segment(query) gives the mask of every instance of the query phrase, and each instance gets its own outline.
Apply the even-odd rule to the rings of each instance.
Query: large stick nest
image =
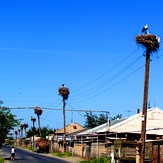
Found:
[[[40,107],[36,107],[34,110],[35,114],[40,115],[42,114],[42,109]]]
[[[28,124],[26,123],[24,123],[24,128],[28,128]]]
[[[138,35],[135,37],[137,45],[138,44],[140,44],[151,52],[156,52],[159,48],[159,42],[158,38],[159,40],[158,36],[150,34],[141,34],[143,35]]]
[[[59,92],[59,96],[60,94],[63,98],[64,99],[68,99],[68,97],[69,93],[70,93],[68,88],[63,86],[64,87],[60,87],[58,90]]]

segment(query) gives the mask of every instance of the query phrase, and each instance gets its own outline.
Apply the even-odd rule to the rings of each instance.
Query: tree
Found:
[[[14,129],[14,127],[18,126],[20,123],[21,119],[16,119],[16,115],[11,114],[10,109],[6,107],[0,107],[0,143],[3,143],[7,137],[8,134],[10,130]]]
[[[89,129],[93,128],[102,124],[106,123],[108,120],[108,119],[107,115],[103,114],[99,114],[99,116],[95,114],[92,114],[92,112],[86,112],[86,114],[84,115],[86,118],[84,127],[88,128]]]
[[[43,138],[47,138],[45,137],[49,135],[49,134],[53,134],[56,130],[57,129],[52,129],[50,128],[49,130],[48,126],[46,127],[42,127],[41,129],[41,133]],[[34,132],[36,136],[39,136],[39,128],[36,129],[35,126],[33,130],[33,127],[31,127],[27,132],[27,137],[32,137]]]
[[[122,118],[122,114],[118,114],[115,116],[110,118],[110,120],[114,120]]]

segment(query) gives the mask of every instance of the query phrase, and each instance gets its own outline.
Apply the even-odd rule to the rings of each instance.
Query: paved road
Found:
[[[11,162],[18,163],[71,163],[51,156],[46,156],[42,154],[40,154],[34,153],[19,149],[16,149],[15,158],[15,160],[13,161],[10,160],[10,152],[11,148],[9,147],[3,147],[2,150],[2,154],[1,154],[4,159],[8,162],[6,163],[13,163]]]

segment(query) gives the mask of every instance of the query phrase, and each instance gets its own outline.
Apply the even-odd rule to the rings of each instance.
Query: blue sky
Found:
[[[63,127],[63,120],[62,111],[50,109],[62,109],[62,98],[58,94],[58,89],[63,83],[69,88],[70,92],[69,98],[67,102],[66,109],[73,110],[104,110],[109,111],[111,117],[121,113],[124,118],[136,113],[137,108],[142,109],[143,101],[144,71],[145,57],[143,56],[145,49],[139,46],[135,42],[135,36],[141,33],[142,28],[147,22],[150,33],[158,35],[162,38],[163,32],[163,23],[162,19],[163,13],[163,0],[137,0],[133,1],[129,0],[122,1],[104,0],[26,0],[0,0],[0,20],[1,24],[0,31],[0,62],[1,60],[0,100],[3,100],[3,105],[10,108],[33,107],[38,106],[44,109],[41,118],[41,126],[48,126],[52,128],[59,128]],[[163,60],[162,43],[160,43],[160,50],[156,53],[151,55],[149,90],[149,101],[151,107],[156,106],[163,110],[163,104],[162,95],[163,89],[162,85],[163,81]],[[27,123],[31,126],[30,116],[36,117],[33,110],[27,109],[13,109],[12,113],[23,119],[22,123]],[[68,125],[73,118],[73,122],[77,122],[83,125],[85,120],[83,112],[66,111],[66,121]]]

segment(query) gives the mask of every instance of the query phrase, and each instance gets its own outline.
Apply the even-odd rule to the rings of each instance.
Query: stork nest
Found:
[[[24,123],[24,128],[28,128],[28,124],[26,123]]]
[[[158,36],[150,34],[141,34],[143,35],[138,35],[135,37],[136,41],[136,43],[141,45],[147,49],[151,52],[155,52],[158,51],[159,47]]]
[[[24,124],[20,124],[20,127],[24,127]]]
[[[37,106],[34,110],[35,114],[40,115],[42,114],[42,109],[38,107]]]
[[[59,96],[60,94],[63,98],[64,99],[68,99],[68,97],[69,93],[70,93],[68,88],[66,87],[61,87],[57,90],[59,91]]]

